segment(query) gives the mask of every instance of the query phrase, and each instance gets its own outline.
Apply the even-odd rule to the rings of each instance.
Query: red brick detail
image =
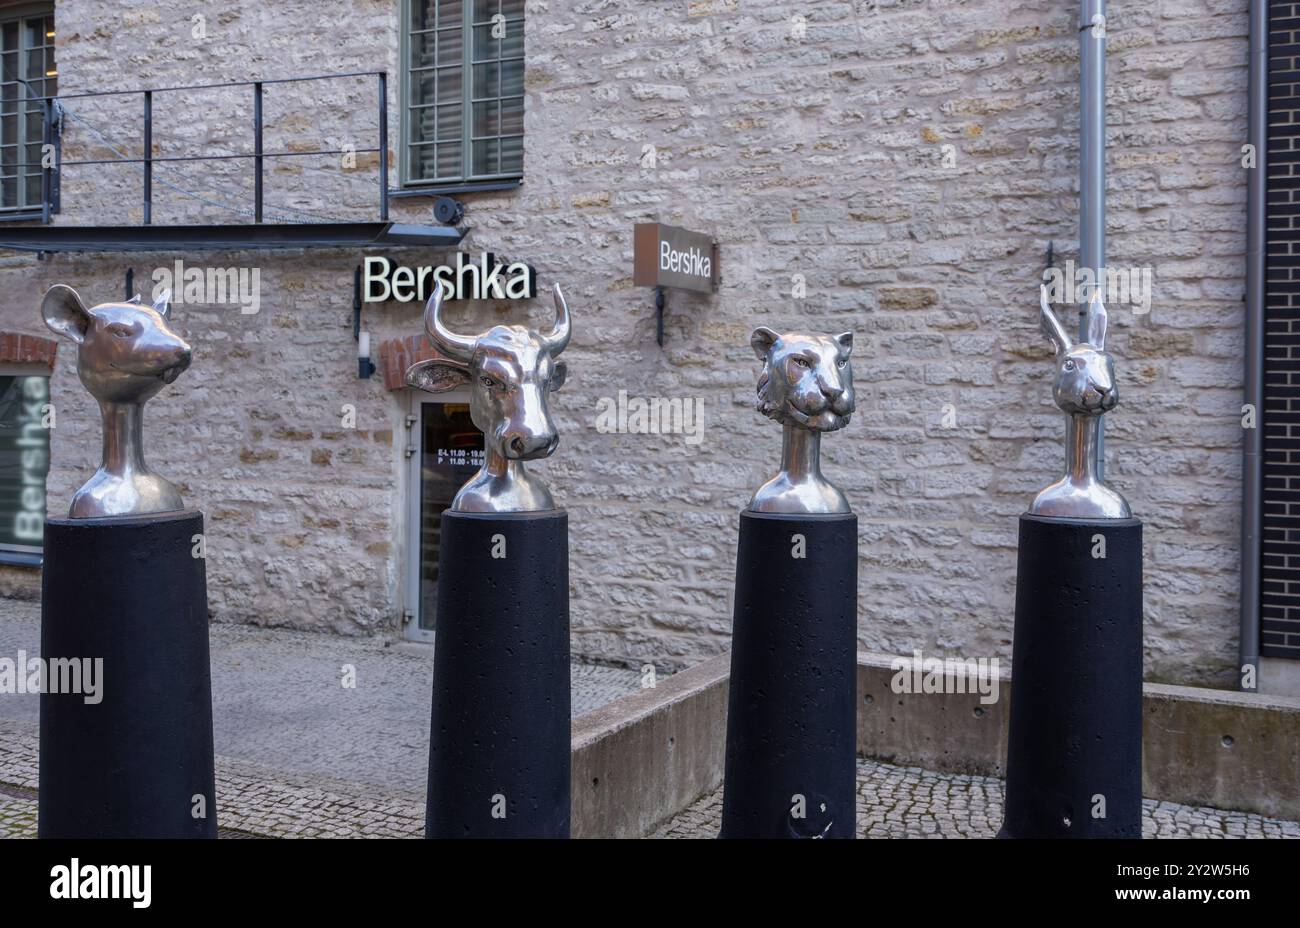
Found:
[[[52,339],[19,333],[3,332],[0,336],[0,363],[16,364],[39,363],[53,371],[58,344]]]
[[[412,335],[404,338],[387,340],[379,345],[377,367],[383,376],[385,388],[390,391],[405,387],[405,372],[412,364],[425,360],[450,360],[433,346],[426,335]]]

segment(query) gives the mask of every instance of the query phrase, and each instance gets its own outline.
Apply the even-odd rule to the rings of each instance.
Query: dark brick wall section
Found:
[[[1264,507],[1261,652],[1266,656],[1300,659],[1300,2],[1274,2],[1270,4],[1270,32],[1267,254],[1264,427]]]
[[[57,342],[52,339],[18,333],[4,332],[0,334],[0,364],[31,363],[40,363],[52,370],[57,352]]]

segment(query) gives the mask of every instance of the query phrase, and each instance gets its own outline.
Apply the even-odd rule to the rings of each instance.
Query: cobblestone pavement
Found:
[[[211,634],[217,771],[217,809],[223,837],[417,837],[422,834],[432,651],[426,646],[238,626],[214,626]],[[952,775],[859,761],[858,834],[868,837],[992,837],[1002,818],[1002,781],[994,778]],[[37,751],[37,696],[4,695],[0,697],[0,837],[31,837],[36,831]],[[1300,824],[1241,813],[1147,801],[1143,804],[1147,837],[1300,837]],[[579,715],[640,687],[638,670],[573,664],[573,709]],[[0,656],[36,655],[40,617],[37,607],[5,602],[0,618]],[[660,828],[654,837],[709,838],[717,835],[721,806],[721,790],[699,800]],[[341,686],[345,664],[355,668],[356,688]]]
[[[1003,780],[991,777],[943,774],[916,768],[897,767],[868,760],[858,760],[857,832],[860,838],[994,838],[1002,820]],[[1271,819],[1253,814],[1143,800],[1143,830],[1145,838],[1300,838],[1300,822]],[[719,789],[695,802],[656,831],[652,838],[715,838],[719,832],[723,791]]]
[[[430,645],[233,625],[213,625],[210,633],[215,747],[220,757],[290,773],[339,778],[385,788],[423,792],[426,774],[433,651]],[[574,662],[572,666],[572,709],[575,717],[640,688],[640,670]],[[39,605],[0,601],[0,655],[16,659],[19,649],[34,657],[39,651]],[[37,723],[37,695],[0,695],[0,719]],[[356,686],[344,687],[344,673],[352,667]]]
[[[388,789],[329,777],[291,774],[221,757],[217,764],[218,813],[222,837],[419,837],[423,833],[424,799],[422,791]],[[996,778],[944,774],[862,760],[858,767],[858,836],[880,838],[994,837],[1002,816],[1002,781]],[[1241,838],[1270,837],[1300,838],[1300,823],[1271,819],[1256,815],[1146,800],[1143,805],[1145,837]],[[0,837],[33,837],[36,829],[37,735],[34,725],[0,721]],[[700,799],[651,835],[657,838],[714,838],[717,834],[721,810],[720,789]]]

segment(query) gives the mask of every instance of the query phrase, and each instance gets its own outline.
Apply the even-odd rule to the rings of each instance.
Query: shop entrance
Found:
[[[449,507],[457,491],[480,467],[484,460],[484,438],[471,421],[468,394],[449,393],[427,399],[425,394],[414,394],[412,406],[411,446],[413,450],[409,489],[408,521],[407,608],[411,613],[406,624],[407,638],[432,642],[435,628],[441,513]]]

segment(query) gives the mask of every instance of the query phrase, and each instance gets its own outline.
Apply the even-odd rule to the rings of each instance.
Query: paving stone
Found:
[[[960,837],[993,838],[1001,826],[1004,782],[998,778],[940,773],[911,767],[904,768],[869,760],[858,760],[857,834],[864,838]],[[1143,802],[1144,836],[1148,838],[1167,837],[1244,838],[1278,837],[1300,838],[1300,822],[1272,819],[1249,813],[1188,806],[1148,799]],[[656,830],[652,838],[715,838],[720,828],[723,791],[719,789],[701,798]]]

